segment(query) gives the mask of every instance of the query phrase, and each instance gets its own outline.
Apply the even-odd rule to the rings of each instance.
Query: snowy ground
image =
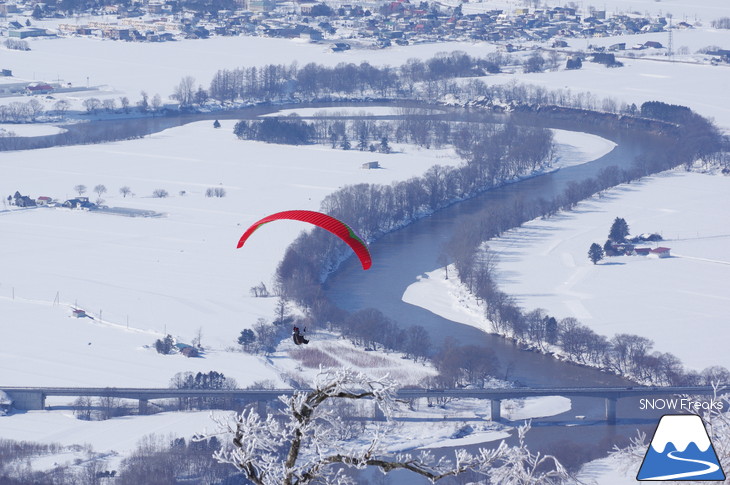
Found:
[[[184,76],[191,76],[206,89],[217,70],[274,63],[289,64],[295,60],[301,66],[311,62],[332,66],[342,62],[360,63],[366,61],[376,65],[400,66],[411,58],[427,59],[440,52],[462,51],[479,58],[497,50],[497,45],[483,42],[453,42],[399,46],[376,50],[356,49],[333,53],[327,44],[311,44],[304,41],[255,37],[214,37],[209,39],[158,43],[132,43],[88,38],[28,39],[31,51],[6,50],[0,47],[5,65],[12,70],[15,77],[22,80],[72,83],[74,87],[89,87],[84,91],[54,95],[53,99],[37,97],[50,111],[59,98],[68,99],[73,109],[83,110],[82,102],[88,98],[113,99],[119,107],[119,97],[126,96],[135,105],[144,90],[150,97],[159,94],[164,103],[174,102],[169,97]],[[558,71],[535,74],[523,74],[521,68],[508,68],[506,73],[484,78],[488,84],[518,82],[537,84],[550,89],[570,89],[573,93],[590,92],[599,101],[609,97],[621,102],[640,104],[649,99],[690,106],[701,114],[712,117],[725,128],[730,127],[730,95],[726,88],[730,67],[695,63],[703,57],[692,55],[700,48],[714,45],[730,49],[730,30],[710,29],[709,20],[729,15],[727,4],[721,0],[706,0],[700,3],[674,0],[660,2],[614,0],[605,5],[606,9],[631,7],[644,12],[674,11],[676,20],[687,14],[693,24],[695,12],[708,20],[693,29],[674,31],[674,50],[686,47],[692,56],[675,56],[674,60],[691,62],[668,62],[663,50],[629,51],[617,54],[621,56],[648,56],[635,59],[621,57],[624,68],[611,69],[587,61],[580,70],[566,72],[563,61]],[[624,41],[629,46],[651,40],[668,45],[667,32],[626,36],[583,39],[566,39],[571,50],[585,50],[589,44],[605,46]],[[499,2],[467,3],[464,8],[495,8]],[[27,102],[26,96],[0,98],[0,103]],[[525,42],[525,48],[536,44],[549,49],[550,43]],[[53,27],[57,21],[42,21],[38,25]],[[527,50],[514,56],[519,58],[532,52]]]
[[[599,460],[595,460],[583,466],[577,476],[583,483],[594,485],[613,485],[632,484],[637,483],[636,477],[642,462],[632,463],[626,463],[613,457],[608,457]]]
[[[623,185],[610,191],[602,198],[597,197],[581,203],[574,210],[546,220],[534,220],[488,244],[498,257],[498,282],[502,290],[513,297],[525,309],[543,308],[558,318],[575,317],[598,333],[610,337],[617,333],[633,333],[655,341],[655,350],[674,353],[690,368],[699,370],[712,365],[730,366],[723,335],[730,304],[726,289],[730,273],[730,262],[726,255],[730,232],[730,220],[722,215],[730,190],[730,177],[675,171],[646,179],[637,184]],[[410,286],[403,296],[404,301],[424,307],[449,319],[489,329],[477,305],[458,287],[443,279],[444,270],[436,270]],[[659,259],[637,256],[610,257],[594,265],[587,258],[588,248],[594,241],[603,246],[614,217],[624,217],[633,234],[658,232],[665,241],[643,245],[653,247],[659,245],[671,248],[671,259]]]
[[[216,131],[205,121],[133,141],[2,154],[0,190],[3,199],[17,190],[33,196],[73,197],[75,184],[106,185],[105,204],[162,212],[163,218],[132,218],[55,209],[0,210],[0,300],[2,385],[166,385],[175,372],[216,370],[236,379],[241,387],[263,379],[283,385],[289,372],[311,372],[279,354],[274,366],[262,359],[224,350],[259,317],[272,318],[275,299],[250,299],[247,289],[263,280],[267,284],[286,246],[304,226],[296,224],[269,225],[240,252],[234,245],[246,226],[265,213],[294,208],[317,209],[322,198],[344,184],[364,182],[387,183],[423,173],[430,165],[458,163],[451,150],[414,150],[377,157],[385,170],[360,170],[372,154],[317,147],[286,147],[239,141],[232,134],[232,121]],[[719,211],[727,205],[727,178],[676,173],[621,188],[605,199],[586,202],[577,211],[510,233],[500,244],[503,286],[529,307],[542,306],[560,317],[574,315],[606,336],[621,331],[645,335],[655,341],[657,350],[674,352],[691,367],[728,363],[717,332],[701,328],[721,328],[729,299],[722,291],[727,280],[727,226]],[[77,38],[29,40],[31,52],[0,49],[4,66],[24,80],[62,81],[98,89],[68,95],[76,108],[88,97],[140,100],[140,90],[166,99],[183,76],[192,75],[204,88],[217,70],[270,63],[315,62],[330,65],[345,62],[398,66],[413,57],[426,59],[441,51],[461,50],[478,57],[497,50],[495,45],[480,43],[446,43],[330,53],[329,46],[277,39],[242,37],[155,44],[126,43]],[[582,70],[527,75],[510,73],[484,78],[489,83],[525,82],[638,104],[651,99],[687,105],[730,129],[729,68],[645,59],[622,59],[626,66],[615,70],[586,62]],[[209,425],[206,412],[121,419],[86,425],[61,411],[20,414],[0,419],[0,436],[17,439],[92,443],[98,450],[129,450],[137,438],[151,431],[191,434]],[[675,18],[702,19],[703,29],[675,33],[675,48],[685,45],[692,51],[709,44],[730,48],[730,32],[706,29],[710,20],[730,15],[726,0],[685,1],[609,0],[602,2],[608,12],[627,5],[642,12],[674,11]],[[615,216],[624,217],[635,232],[662,231],[676,257],[667,261],[627,258],[619,264],[591,266],[585,255],[591,242],[602,243]],[[563,165],[591,159],[613,148],[606,140],[556,133],[557,142],[565,145],[558,154]],[[189,343],[200,328],[208,351],[203,359],[162,356],[145,347],[167,332]],[[420,425],[407,430],[415,446],[434,445],[454,433]],[[666,44],[666,33],[647,36],[589,40],[594,44],[656,40]],[[130,433],[119,446],[105,444],[105,426],[122,427]],[[565,411],[566,402],[543,401],[544,407],[523,416]],[[3,126],[25,137],[47,134],[38,127]],[[468,440],[499,439],[498,431],[479,427]],[[96,319],[71,319],[68,305],[79,305]],[[206,188],[223,186],[228,195],[221,199],[204,198]],[[422,292],[420,304],[445,290],[437,286]],[[518,279],[543,284],[543,288],[512,286]],[[123,199],[117,189],[127,184],[137,196]],[[152,190],[163,188],[172,195],[165,199],[151,198]],[[0,103],[27,102],[28,97],[0,98]],[[440,311],[456,311],[450,300],[442,300]],[[464,6],[499,8],[492,1]],[[420,375],[429,371],[413,367],[407,374]],[[48,110],[58,99],[41,99]],[[600,483],[629,483],[621,477]],[[701,339],[702,345],[680,345]]]
[[[133,386],[166,387],[177,372],[218,371],[236,380],[241,387],[264,381],[275,387],[286,387],[292,378],[306,380],[317,370],[303,363],[288,340],[270,359],[230,351],[241,329],[250,327],[259,317],[272,318],[275,298],[251,298],[247,289],[263,280],[271,287],[270,278],[287,245],[306,226],[295,223],[268,226],[241,251],[234,246],[244,228],[265,213],[294,207],[317,209],[322,198],[344,184],[362,182],[387,183],[420,174],[433,164],[459,164],[451,150],[420,150],[410,147],[398,147],[402,152],[378,157],[384,170],[362,170],[359,166],[373,155],[316,146],[289,147],[239,140],[232,134],[232,122],[223,121],[223,128],[213,130],[211,122],[194,123],[137,140],[107,144],[5,153],[0,161],[2,199],[17,190],[35,197],[45,195],[63,200],[74,195],[73,186],[105,184],[109,192],[102,195],[106,204],[165,213],[163,218],[135,218],[57,208],[19,209],[7,206],[0,208],[0,260],[4,269],[0,280],[0,315],[3,344],[0,349],[3,386]],[[206,413],[185,413],[87,423],[76,420],[69,411],[20,413],[0,420],[0,437],[70,444],[90,443],[97,452],[117,451],[119,460],[143,435],[152,432],[188,436],[208,425]],[[399,355],[365,352],[318,329],[309,329],[325,359],[375,374],[390,373],[400,384],[415,384],[435,370],[403,359]],[[611,150],[613,143],[592,135],[556,131],[557,155],[561,164],[577,164]],[[506,433],[492,428],[483,402],[462,403],[460,408],[423,410],[427,414],[482,421],[468,439],[470,443],[500,439]],[[505,404],[505,417],[518,419],[566,412],[571,402],[546,398]],[[200,329],[206,351],[203,358],[188,359],[180,355],[162,356],[150,346],[167,332],[188,344]],[[449,439],[458,423],[451,421],[436,427],[410,427],[406,434],[414,439],[397,447],[462,445]],[[109,428],[126,430],[118,447],[108,443]],[[225,198],[205,198],[204,191],[223,183]],[[83,307],[93,318],[73,318],[71,308]],[[154,189],[166,188],[172,195],[164,199],[150,197]],[[117,190],[127,184],[136,195],[124,198]],[[78,453],[69,452],[68,462],[79,457]],[[55,400],[48,404],[62,405],[68,402]]]
[[[704,21],[708,23],[712,20],[725,16],[730,16],[730,7],[725,0],[661,0],[584,0],[577,2],[562,2],[554,0],[548,0],[541,3],[551,6],[559,6],[572,5],[583,15],[588,16],[592,9],[599,10],[605,10],[609,16],[618,13],[637,13],[648,16],[666,15],[672,13],[676,21],[684,20],[690,22]],[[509,12],[515,8],[534,5],[533,1],[521,0],[482,0],[463,4],[463,13],[477,13],[495,9],[504,9]],[[446,5],[457,6],[460,2],[453,0],[439,2]]]
[[[22,137],[34,137],[58,134],[66,131],[62,128],[48,124],[4,124],[0,123],[0,135],[4,132],[13,136]]]
[[[4,176],[0,183],[0,194],[46,195],[63,201],[74,196],[73,186],[84,183],[90,192],[98,184],[104,184],[109,191],[101,196],[107,205],[163,212],[163,218],[124,217],[56,208],[0,211],[0,227],[7,236],[0,239],[4,270],[0,282],[0,297],[35,300],[49,304],[58,298],[60,303],[76,305],[119,328],[129,327],[147,332],[132,348],[168,332],[188,343],[202,327],[204,345],[222,349],[233,345],[240,330],[251,326],[259,317],[272,318],[275,299],[250,298],[248,289],[262,281],[271,288],[271,277],[287,245],[306,225],[295,222],[269,225],[239,251],[234,246],[245,228],[264,214],[292,208],[317,209],[323,197],[345,184],[362,182],[385,183],[418,175],[434,164],[460,163],[451,150],[420,150],[408,148],[404,152],[378,156],[384,170],[362,170],[359,165],[373,158],[370,153],[336,150],[320,146],[291,147],[239,140],[232,134],[232,122],[224,122],[222,128],[214,130],[209,122],[200,122],[165,131],[144,139],[110,144],[68,147],[5,154],[0,163]],[[612,143],[591,135],[557,132],[559,163],[575,163],[612,148]],[[206,188],[223,186],[227,193],[225,198],[205,198]],[[123,198],[117,190],[126,184],[137,196]],[[22,341],[25,331],[18,327],[6,338]],[[150,196],[155,189],[165,189],[172,195],[163,199]],[[44,379],[28,381],[20,379],[28,385],[51,384]],[[28,344],[18,343],[18,353]]]

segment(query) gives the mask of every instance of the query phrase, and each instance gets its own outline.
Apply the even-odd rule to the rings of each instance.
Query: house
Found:
[[[178,350],[178,352],[187,357],[190,358],[199,356],[199,352],[197,348],[188,344],[182,343],[177,343],[173,346]]]
[[[199,357],[199,352],[197,348],[190,346],[184,348],[179,352],[188,358]]]
[[[30,37],[48,36],[46,29],[28,27],[24,27],[20,29],[8,30],[8,37],[22,39]]]
[[[45,196],[41,196],[36,199],[36,201],[37,205],[42,206],[48,205],[52,202],[52,198]]]
[[[671,257],[670,250],[670,248],[664,247],[656,247],[658,248],[651,249],[649,255],[651,257],[663,258],[667,258]]]
[[[646,48],[655,48],[659,49],[663,48],[663,46],[660,42],[652,41],[647,41],[642,45]]]
[[[611,243],[611,247],[615,254],[616,255],[629,255],[633,254],[635,249],[633,244],[626,243]]]
[[[352,47],[347,43],[341,42],[339,42],[334,44],[335,45],[331,48],[333,52],[339,52],[343,51],[348,50]]]
[[[74,209],[92,209],[96,207],[93,203],[89,202],[88,197],[79,197],[67,200],[61,205],[64,207]]]
[[[54,89],[50,84],[41,82],[37,82],[35,83],[31,83],[26,86],[26,94],[31,95],[41,95],[53,93]]]
[[[72,315],[77,318],[82,318],[87,316],[84,310],[80,309],[75,309],[72,311]]]
[[[367,162],[362,164],[362,169],[377,169],[382,168],[379,164],[379,162],[378,161],[374,161],[372,162]]]

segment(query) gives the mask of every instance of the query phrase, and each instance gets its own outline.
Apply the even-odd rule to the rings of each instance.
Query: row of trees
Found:
[[[448,81],[458,78],[483,76],[501,72],[501,66],[513,62],[510,57],[500,53],[491,53],[483,58],[474,57],[459,51],[440,53],[428,60],[410,59],[400,67],[376,67],[364,61],[360,64],[342,63],[332,67],[309,63],[301,67],[294,63],[288,65],[268,65],[261,67],[245,67],[232,70],[219,70],[214,76],[207,91],[200,84],[196,87],[194,78],[186,75],[175,88],[174,96],[185,107],[201,104],[211,98],[221,102],[241,100],[250,101],[269,101],[293,98],[312,100],[335,96],[358,96],[373,95],[383,97],[406,96],[432,100],[460,88]]]
[[[458,82],[458,78],[478,77],[498,72],[502,66],[514,62],[510,57],[500,53],[492,53],[483,58],[475,57],[456,51],[449,53],[441,53],[428,60],[410,59],[403,65],[396,67],[377,67],[365,62],[360,64],[344,63],[331,67],[310,63],[301,67],[294,63],[287,65],[268,65],[261,67],[244,67],[231,70],[219,70],[214,76],[207,90],[200,85],[196,86],[194,78],[187,76],[175,87],[173,97],[179,100],[183,108],[201,105],[211,99],[224,103],[233,101],[262,102],[292,99],[307,101],[337,98],[391,97],[416,99],[431,102],[447,95],[470,101],[478,100],[497,104],[518,102],[533,105],[552,105],[616,113],[637,114],[638,107],[607,98],[602,99],[589,92],[574,93],[569,89],[549,90],[543,86],[516,84],[487,85],[481,78]],[[525,69],[537,71],[555,64],[555,59],[550,58],[546,62],[539,54],[529,59]]]
[[[314,136],[314,128],[312,124],[301,120],[297,115],[290,116],[285,119],[275,118],[268,118],[258,121],[239,121],[234,128],[234,134],[240,139],[246,139],[262,141],[272,143],[298,145],[312,143]]]
[[[18,102],[12,102],[5,105],[0,105],[0,122],[10,122],[15,123],[34,122],[42,115],[45,109],[42,103],[38,99],[32,98],[26,103]]]
[[[193,373],[194,372],[179,372],[170,380],[170,387],[176,389],[205,390],[224,390],[235,389],[238,387],[235,379],[227,377],[222,373],[215,371]],[[230,409],[235,406],[230,399],[211,397],[201,397],[197,398],[178,398],[177,410],[208,409]]]
[[[0,122],[24,123],[35,122],[45,114],[56,117],[63,118],[71,107],[70,103],[64,99],[57,100],[53,105],[53,109],[47,111],[42,102],[34,97],[27,102],[12,102],[5,105],[0,105]],[[130,113],[133,109],[127,96],[121,96],[117,105],[117,100],[110,98],[101,99],[93,97],[85,99],[81,104],[88,114],[97,114],[101,112],[112,113]],[[143,91],[140,99],[135,106],[138,111],[144,113],[148,112],[157,113],[161,111],[163,106],[162,99],[158,93],[151,98]]]
[[[634,335],[622,334],[609,339],[596,333],[573,318],[559,320],[557,327],[549,329],[543,310],[526,311],[520,308],[510,296],[500,291],[494,279],[495,257],[485,247],[484,242],[499,236],[506,230],[536,217],[549,217],[559,210],[570,210],[578,201],[619,183],[630,182],[650,173],[661,171],[710,154],[707,146],[695,143],[696,130],[702,127],[700,138],[716,141],[718,136],[713,126],[691,114],[685,114],[682,118],[689,126],[682,124],[659,148],[655,147],[641,155],[632,169],[626,170],[610,167],[603,169],[596,178],[569,184],[563,193],[550,201],[541,199],[490,205],[458,227],[445,249],[445,257],[455,265],[459,278],[475,296],[485,302],[485,313],[496,332],[544,351],[553,346],[561,349],[577,362],[605,368],[612,372],[655,384],[695,384],[703,381],[702,375],[685,371],[677,357],[671,354],[652,351],[653,343],[648,339]],[[609,232],[609,240],[622,242],[628,234],[628,226],[623,218],[616,218]],[[589,256],[597,261],[603,251],[596,243],[589,251]],[[655,104],[651,108],[642,106],[643,112],[665,108]]]
[[[497,287],[493,277],[495,258],[482,248],[483,242],[536,217],[549,217],[561,210],[570,210],[580,201],[610,187],[679,165],[712,153],[704,143],[697,143],[697,138],[707,140],[716,147],[719,136],[712,124],[692,114],[681,124],[667,125],[666,135],[655,134],[660,143],[647,142],[648,147],[629,171],[607,166],[594,178],[568,183],[564,192],[551,200],[529,198],[507,203],[494,203],[456,228],[454,236],[445,248],[443,260],[454,264],[461,280],[477,298],[485,302],[485,312],[497,332],[544,351],[557,344],[577,362],[600,366],[621,374],[656,383],[672,383],[696,381],[699,377],[686,373],[675,356],[650,351],[651,345],[635,335],[610,340],[597,334],[573,319],[555,320],[541,310],[525,311]],[[459,145],[468,160],[461,168],[433,167],[422,177],[386,186],[363,184],[343,188],[327,197],[322,204],[323,211],[348,221],[358,233],[371,240],[459,198],[469,196],[498,182],[497,175],[510,174],[494,160],[505,160],[508,168],[514,162],[515,152],[497,142],[500,138],[520,140],[529,135],[510,137],[502,134],[518,128],[506,127],[495,136],[469,140]],[[347,317],[324,297],[319,285],[347,254],[345,247],[332,238],[316,231],[301,236],[289,247],[277,271],[277,280],[283,294],[310,308],[313,318],[326,322],[343,322]],[[627,339],[643,350],[624,353],[620,345]],[[538,140],[546,140],[539,132],[530,132]],[[625,118],[614,117],[614,123],[626,123]],[[610,123],[603,115],[597,115],[603,124]]]
[[[516,176],[529,173],[537,166],[547,163],[547,159],[538,161],[540,157],[550,153],[552,139],[549,131],[537,128],[510,126],[502,128],[473,125],[470,132],[464,129],[461,134],[466,141],[460,151],[467,157],[467,163],[459,167],[432,166],[423,176],[387,185],[361,184],[345,187],[329,195],[323,200],[321,208],[323,212],[344,220],[359,234],[367,240],[371,240],[459,200],[463,200]],[[299,236],[289,249],[278,270],[278,277],[285,294],[305,304],[310,304],[300,284],[307,280],[318,281],[337,266],[347,252],[345,245],[319,232]]]

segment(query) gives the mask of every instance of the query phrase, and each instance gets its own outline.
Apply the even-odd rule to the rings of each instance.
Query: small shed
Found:
[[[45,196],[41,196],[37,198],[36,203],[40,206],[47,205],[52,202],[52,201],[51,197]]]
[[[651,250],[651,248],[635,248],[635,253],[638,255],[642,256],[646,256],[650,254]]]
[[[73,316],[77,318],[82,318],[87,316],[84,310],[80,309],[74,309],[72,312]]]
[[[365,169],[377,169],[382,168],[379,163],[378,161],[373,161],[371,162],[367,162],[362,164],[362,168]]]
[[[178,350],[178,352],[187,357],[199,357],[199,352],[197,348],[188,344],[182,343],[177,343],[173,346]]]
[[[183,355],[189,358],[197,357],[199,356],[199,352],[197,348],[190,346],[189,346],[182,349],[181,352]]]

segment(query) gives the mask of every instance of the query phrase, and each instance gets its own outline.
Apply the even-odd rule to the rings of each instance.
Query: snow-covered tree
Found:
[[[604,258],[604,250],[601,246],[594,242],[590,247],[588,253],[588,258],[592,261],[594,265],[599,261]]]
[[[416,455],[408,453],[388,454],[384,440],[384,436],[397,436],[391,428],[395,426],[389,419],[396,406],[395,383],[387,377],[373,378],[349,369],[320,369],[312,389],[279,398],[288,408],[283,418],[269,414],[263,417],[252,409],[243,412],[233,420],[214,417],[218,428],[216,435],[225,435],[223,447],[214,454],[217,461],[235,466],[255,485],[303,485],[309,483],[344,485],[354,483],[344,472],[346,467],[360,469],[377,466],[384,474],[397,469],[409,470],[433,482],[471,470],[486,475],[492,482],[510,485],[571,483],[571,478],[553,456],[529,453],[524,443],[524,437],[529,428],[529,423],[519,428],[519,445],[509,447],[504,441],[494,449],[481,448],[474,454],[461,449],[455,450],[453,459],[442,457],[437,459],[430,451],[422,451]],[[373,399],[388,421],[383,426],[369,427],[357,441],[341,439],[344,421],[330,404],[343,400]],[[211,435],[200,435],[197,440],[208,439]]]
[[[609,236],[608,235],[609,240],[616,242],[624,242],[626,237],[629,235],[629,227],[624,218],[616,217],[610,229]]]

